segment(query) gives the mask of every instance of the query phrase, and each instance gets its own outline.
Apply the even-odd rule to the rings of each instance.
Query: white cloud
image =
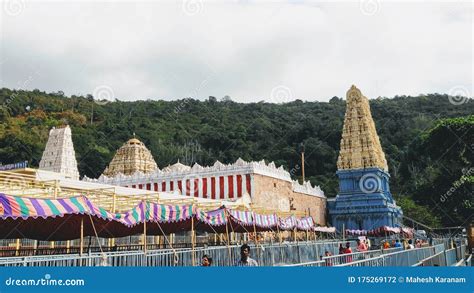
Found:
[[[1,16],[0,86],[16,88],[33,75],[26,88],[50,91],[63,90],[67,95],[92,93],[100,85],[110,86],[118,99],[127,100],[148,98],[159,99],[173,99],[191,96],[203,99],[211,95],[218,97],[228,95],[237,101],[271,100],[272,89],[278,86],[288,87],[294,99],[313,100],[327,100],[336,95],[343,96],[351,84],[357,84],[368,97],[391,96],[398,94],[447,93],[455,86],[464,86],[470,89],[473,83],[472,30],[472,3],[434,2],[430,3],[378,2],[373,16],[363,12],[359,2],[343,2],[335,3],[303,1],[274,2],[240,1],[221,3],[208,1],[190,0],[184,3],[160,2],[25,2],[20,13],[11,14],[4,4]],[[191,7],[191,13],[182,7]]]

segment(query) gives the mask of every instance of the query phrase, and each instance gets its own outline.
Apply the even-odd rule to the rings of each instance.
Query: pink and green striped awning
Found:
[[[298,218],[292,216],[285,218],[280,218],[274,214],[267,215],[259,214],[249,211],[241,211],[229,209],[223,207],[217,210],[205,211],[193,205],[177,205],[161,204],[142,201],[133,208],[125,212],[119,213],[111,213],[104,208],[93,204],[90,200],[83,196],[55,199],[44,199],[5,195],[0,193],[0,219],[26,220],[40,218],[51,218],[62,217],[66,215],[89,215],[121,225],[128,229],[144,222],[151,222],[171,224],[187,221],[194,217],[196,224],[202,223],[208,226],[223,226],[229,220],[242,226],[254,225],[261,230],[276,229],[277,225],[283,230],[290,230],[295,229],[308,231],[315,227],[312,217]]]
[[[104,219],[113,220],[114,216],[103,208],[95,206],[86,197],[81,196],[57,199],[44,199],[30,198],[0,194],[0,218],[4,219],[8,218],[17,219],[39,218],[60,217],[70,214],[90,214]]]

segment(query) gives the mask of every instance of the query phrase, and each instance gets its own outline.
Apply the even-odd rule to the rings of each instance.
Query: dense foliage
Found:
[[[338,182],[335,173],[346,101],[336,96],[328,102],[304,102],[300,100],[285,104],[257,103],[237,103],[227,98],[220,100],[210,96],[208,100],[185,99],[174,101],[144,101],[126,102],[118,101],[107,103],[95,101],[91,95],[65,97],[63,93],[47,93],[39,91],[16,91],[0,89],[0,160],[2,164],[28,160],[32,166],[38,166],[47,138],[49,128],[65,123],[72,127],[75,149],[81,175],[98,177],[121,145],[134,134],[150,148],[160,168],[179,160],[188,164],[196,162],[202,165],[213,164],[216,159],[228,164],[240,157],[246,160],[268,160],[284,166],[296,178],[300,177],[300,144],[305,143],[305,178],[322,187],[329,198],[337,194]],[[447,95],[432,94],[414,97],[402,96],[370,100],[373,117],[390,167],[392,193],[396,196],[407,215],[432,225],[444,224],[451,225],[463,223],[473,212],[472,185],[472,155],[473,149],[472,116],[466,117],[474,112],[474,104],[471,99],[461,105],[451,104]],[[441,202],[441,197],[460,179],[463,184],[445,200]]]

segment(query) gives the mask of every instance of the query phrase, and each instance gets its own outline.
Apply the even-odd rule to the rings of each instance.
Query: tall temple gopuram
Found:
[[[44,151],[39,165],[39,169],[60,173],[67,176],[72,179],[79,179],[79,175],[72,138],[71,130],[69,126],[67,125],[59,128],[52,128],[49,133],[49,137]]]
[[[328,202],[329,213],[333,226],[339,230],[348,229],[370,230],[383,226],[401,226],[402,210],[396,204],[392,197],[389,186],[389,177],[387,162],[378,137],[372,117],[368,100],[357,87],[352,86],[347,93],[346,110],[339,155],[337,163],[339,182],[339,193],[335,199]]]

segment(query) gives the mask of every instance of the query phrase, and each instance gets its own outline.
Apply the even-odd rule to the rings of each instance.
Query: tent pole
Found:
[[[229,219],[228,215],[227,210],[224,210],[226,218],[226,235],[227,239],[226,244],[228,248],[229,258],[229,263],[231,266],[232,262],[232,256],[231,249],[229,245],[229,238],[228,223]]]
[[[343,222],[342,228],[343,232],[342,230],[343,239],[343,243],[345,240],[345,236],[346,232],[345,229],[345,225]]]
[[[253,225],[255,237],[255,242],[257,254],[257,258],[258,256],[260,259],[260,254],[258,248],[258,242],[259,244],[258,240],[256,226],[255,221],[253,221]]]
[[[294,242],[297,243],[297,229],[295,226],[294,231]]]
[[[115,213],[116,213],[116,194],[114,190],[113,199],[112,212]],[[111,247],[115,246],[115,237],[112,237],[110,241],[110,245]]]
[[[143,231],[143,235],[144,253],[146,257],[147,251],[147,236],[146,232],[147,226],[148,212],[148,206],[144,200],[143,203],[145,206],[144,216]]]
[[[15,255],[17,256],[19,255],[20,245],[20,240],[18,237],[16,240],[15,248],[16,246],[16,251]]]
[[[279,224],[277,221],[277,234],[279,239],[279,243],[281,247],[282,241],[282,237],[281,232],[279,228]]]
[[[146,228],[146,218],[143,224],[143,241],[144,247],[143,249],[144,251],[145,256],[147,252],[147,243]]]
[[[191,217],[191,237],[192,255],[192,266],[195,266],[195,241],[194,232],[195,234],[194,227],[194,217]]]
[[[256,248],[258,245],[257,232],[255,223],[254,221],[253,226],[254,230],[255,242]]]
[[[84,222],[83,218],[81,218],[80,231],[80,256],[84,255],[83,254],[84,242]]]
[[[59,180],[55,180],[54,183],[54,188],[53,193],[54,199],[57,199],[59,186]],[[50,248],[53,249],[55,248],[55,241],[50,241]]]

